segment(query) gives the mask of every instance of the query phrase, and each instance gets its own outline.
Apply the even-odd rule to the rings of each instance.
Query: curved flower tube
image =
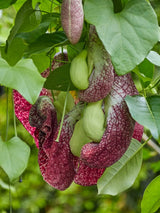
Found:
[[[90,38],[88,50],[88,56],[89,68],[90,72],[92,72],[89,78],[89,86],[87,89],[79,91],[79,97],[80,101],[91,102],[96,102],[106,97],[109,93],[112,87],[114,80],[114,72],[110,57],[108,53],[105,49],[97,34],[94,26],[90,26]],[[92,70],[93,67],[93,72]]]
[[[130,73],[122,76],[115,76],[115,80],[110,93],[107,99],[107,107],[108,113],[107,122],[107,126],[106,130],[103,135],[100,143],[89,143],[83,146],[81,153],[81,158],[88,166],[92,167],[101,168],[105,168],[111,165],[120,159],[127,149],[130,143],[133,134],[135,123],[130,114],[127,106],[124,99],[127,95],[137,95],[138,93],[132,80]]]
[[[31,125],[35,125],[37,127],[39,143],[40,143],[39,147],[38,160],[40,169],[43,177],[45,181],[55,188],[60,190],[64,190],[69,187],[73,180],[77,183],[84,185],[93,185],[97,183],[97,181],[103,173],[104,169],[91,168],[86,165],[82,162],[79,162],[79,158],[73,155],[70,149],[69,142],[72,136],[73,132],[74,126],[82,111],[83,107],[80,102],[74,107],[72,111],[68,113],[65,117],[60,135],[59,142],[56,141],[59,131],[59,126],[57,129],[55,134],[50,134],[54,132],[52,131],[47,131],[48,135],[43,136],[44,132],[42,129],[47,126],[49,130],[53,128],[50,127],[55,127],[57,122],[55,117],[54,108],[50,106],[50,100],[48,99],[48,104],[46,101],[48,97],[41,96],[37,101],[32,107],[30,111],[30,115],[29,119]],[[52,118],[53,122],[51,126],[50,125],[50,118]],[[37,116],[41,114],[46,115],[45,120],[43,116]],[[43,134],[40,133],[43,132]]]
[[[69,143],[71,137],[73,132],[73,126],[76,121],[72,116],[75,112],[73,111],[65,117],[60,136],[59,141],[58,143],[56,140],[59,133],[59,126],[56,130],[55,134],[51,134],[43,140],[43,143],[39,150],[38,159],[39,164],[42,175],[45,181],[55,188],[60,189],[58,190],[63,190],[69,187],[69,186],[72,182],[75,175],[75,170],[77,157],[73,156],[70,150]],[[51,126],[55,126],[56,120],[56,118],[50,115],[53,110],[54,107],[50,108],[46,108],[44,104],[43,109],[45,113],[47,113],[46,121],[48,122],[52,117],[53,122]],[[39,141],[40,141],[42,137],[40,133],[39,137]],[[41,132],[41,128],[40,127],[39,132]],[[47,154],[46,151],[46,146],[47,148]],[[46,97],[42,97],[45,98],[46,100]],[[32,114],[31,117],[32,119]]]

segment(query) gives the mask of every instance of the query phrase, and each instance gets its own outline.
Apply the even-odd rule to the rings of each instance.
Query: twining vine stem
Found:
[[[146,141],[147,139],[148,141],[147,144],[159,154],[160,154],[160,148],[153,140],[148,138],[148,137],[144,132],[143,135],[142,140]],[[149,139],[150,140],[148,140],[148,139]]]
[[[12,200],[11,187],[11,183],[9,181],[9,201],[10,209],[10,213],[12,213]]]
[[[10,89],[6,88],[6,133],[5,140],[6,142],[8,138],[8,134],[9,122],[9,90]]]

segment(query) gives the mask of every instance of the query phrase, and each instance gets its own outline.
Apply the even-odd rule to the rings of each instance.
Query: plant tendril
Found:
[[[6,133],[5,140],[6,142],[8,138],[8,134],[9,122],[9,93],[8,95],[9,92],[7,87],[6,92]]]
[[[59,142],[59,140],[62,128],[65,114],[67,102],[68,92],[69,94],[70,83],[69,86],[68,86],[66,95],[63,109],[62,117],[60,125],[60,129],[59,130],[58,135],[55,141],[58,142]]]

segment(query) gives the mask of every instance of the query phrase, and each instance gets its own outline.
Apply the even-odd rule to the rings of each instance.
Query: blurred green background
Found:
[[[102,195],[98,195],[96,186],[87,187],[83,187],[73,183],[66,191],[59,191],[53,188],[43,181],[38,164],[38,151],[31,136],[29,134],[20,123],[17,119],[17,126],[18,136],[28,144],[31,149],[31,153],[27,169],[25,171],[20,178],[11,187],[13,212],[16,213],[140,213],[140,205],[144,190],[150,181],[156,176],[160,174],[160,157],[151,148],[146,146],[143,151],[143,157],[144,159],[141,171],[132,188],[117,196]],[[0,12],[0,43],[4,43],[13,24],[13,20],[17,12],[11,7]],[[9,200],[9,188],[7,175],[0,168],[0,213],[5,213],[9,212],[10,205]],[[3,87],[3,92],[0,88],[0,134],[4,139],[6,130],[6,97],[5,90]],[[9,101],[9,132],[8,138],[14,137],[13,118],[13,109],[11,93],[10,90]],[[160,20],[160,4],[159,0],[150,1],[154,7]]]

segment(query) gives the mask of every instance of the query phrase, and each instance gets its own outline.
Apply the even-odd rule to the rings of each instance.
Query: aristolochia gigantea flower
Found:
[[[127,149],[133,137],[141,142],[143,131],[143,127],[135,122],[132,118],[124,99],[128,95],[132,96],[138,94],[137,90],[133,82],[130,73],[122,76],[117,76],[114,71],[110,60],[105,50],[103,49],[102,44],[97,41],[96,32],[93,31],[93,35],[90,42],[94,44],[88,47],[92,49],[93,56],[90,56],[94,66],[94,71],[93,75],[90,79],[90,85],[86,90],[80,91],[79,96],[80,101],[74,106],[70,112],[65,115],[62,127],[62,129],[57,120],[57,114],[51,94],[51,92],[43,88],[38,99],[34,105],[32,105],[25,100],[17,91],[14,91],[15,114],[29,133],[32,135],[39,150],[38,157],[39,166],[43,177],[45,181],[55,188],[61,190],[68,188],[73,181],[78,184],[85,186],[93,185],[96,184],[106,168],[110,166],[120,159]],[[100,141],[92,141],[91,138],[86,140],[86,144],[82,142],[81,146],[77,146],[79,155],[75,156],[72,152],[70,141],[77,123],[84,115],[85,106],[93,102],[99,101],[100,99],[102,104],[101,112],[102,118],[104,113],[105,127]],[[52,66],[53,70],[64,63],[55,62],[55,59],[63,57],[63,61],[68,59],[67,58],[66,54],[60,54],[55,56]],[[96,61],[96,51],[98,51],[100,56],[103,56],[101,60]],[[41,74],[43,77],[47,77],[49,73],[49,68]],[[100,66],[100,72],[96,71]]]
[[[129,94],[130,95],[138,94],[132,81],[131,77],[128,73],[127,75],[118,77],[116,76],[109,98],[112,103],[108,111],[107,127],[99,144],[94,142],[84,145],[81,152],[81,156],[79,158],[73,155],[70,149],[69,142],[72,136],[75,124],[81,112],[81,105],[79,102],[65,117],[58,143],[56,139],[59,132],[59,127],[57,124],[56,111],[50,98],[45,95],[49,94],[44,88],[40,94],[46,96],[41,96],[33,106],[26,101],[17,91],[14,91],[15,113],[18,118],[27,130],[33,137],[39,150],[38,159],[41,172],[44,180],[57,189],[62,190],[66,189],[74,181],[78,184],[86,186],[96,184],[98,180],[104,172],[105,168],[111,165],[121,157],[129,146],[132,136],[140,140],[143,132],[143,128],[136,125],[135,131],[134,128],[134,121],[131,117],[124,101],[124,97]],[[30,124],[29,121],[29,112],[30,114]]]

